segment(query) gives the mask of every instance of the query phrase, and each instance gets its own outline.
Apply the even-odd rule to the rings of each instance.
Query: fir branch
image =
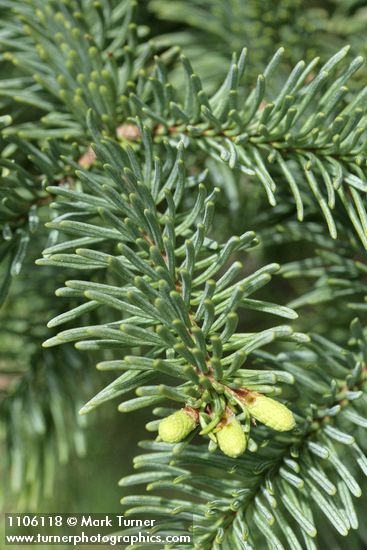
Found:
[[[0,98],[13,97],[16,103],[32,106],[40,113],[41,124],[35,125],[32,120],[18,124],[8,130],[9,134],[16,134],[26,139],[85,139],[85,118],[88,108],[93,108],[108,131],[114,133],[116,117],[123,113],[124,109],[120,102],[120,96],[125,91],[127,82],[136,74],[150,49],[142,47],[138,60],[133,53],[137,45],[137,28],[131,21],[135,3],[128,0],[121,2],[106,2],[102,5],[92,5],[73,1],[67,2],[61,7],[55,2],[35,0],[30,3],[15,2],[14,8],[15,18],[12,27],[5,18],[3,22],[10,35],[5,38],[0,37],[0,47],[8,49],[3,54],[3,59],[15,65],[19,77],[0,82]]]
[[[145,10],[136,15],[135,2],[40,1],[0,0],[3,18],[0,27],[3,78],[0,82],[0,104],[11,116],[1,117],[1,259],[0,298],[4,301],[13,277],[14,312],[6,301],[2,313],[6,361],[0,365],[0,421],[6,428],[12,486],[27,496],[51,490],[54,467],[82,437],[74,413],[84,396],[81,386],[91,379],[69,343],[99,359],[98,370],[111,372],[114,379],[82,408],[83,414],[112,399],[119,398],[122,413],[153,405],[155,418],[146,425],[149,432],[159,432],[156,440],[141,443],[148,452],[135,459],[136,473],[121,480],[124,487],[147,483],[147,490],[162,490],[170,496],[130,495],[122,499],[126,513],[162,516],[157,529],[174,534],[194,523],[195,545],[200,548],[316,548],[315,542],[330,545],[353,530],[363,537],[353,498],[360,498],[367,469],[363,431],[366,426],[366,333],[358,320],[345,330],[352,310],[365,311],[366,187],[366,91],[359,83],[365,74],[360,56],[347,62],[348,46],[324,62],[327,47],[321,49],[323,64],[319,70],[308,45],[299,37],[301,28],[316,38],[327,32],[333,48],[345,34],[339,23],[348,12],[348,29],[355,29],[351,47],[362,53],[363,14],[355,2],[328,6],[328,15],[319,12],[317,29],[313,25],[315,10],[297,1],[294,31],[298,47],[278,50],[254,84],[254,65],[257,72],[273,47],[256,48],[272,36],[280,45],[294,9],[287,1],[274,8],[271,22],[255,2],[192,1],[167,3],[149,2],[162,17],[187,22],[164,43],[191,43],[195,71],[185,55],[177,62],[176,46],[161,52],[162,37],[151,43],[143,26]],[[37,348],[45,330],[33,321],[39,302],[53,316],[48,324],[53,334],[44,344],[45,348],[66,344],[55,350]],[[289,307],[273,303],[268,284],[275,273],[291,286],[280,286]],[[228,72],[220,77],[229,48],[240,50],[244,35],[255,51],[253,63],[245,50],[233,57]],[[224,37],[217,57],[206,56],[202,37]],[[269,314],[291,320],[298,318],[292,307],[305,307],[295,325],[269,326]],[[33,273],[29,261],[40,244],[45,247],[40,264],[50,266]],[[42,469],[44,484],[27,484],[36,466]],[[206,81],[213,59],[221,59],[208,87]],[[45,290],[59,283],[57,306]],[[24,346],[16,353],[11,343],[23,333]],[[239,30],[234,14],[250,14]],[[273,208],[267,210],[257,189],[262,189]],[[264,247],[247,227],[253,223]],[[203,6],[218,7],[203,18]],[[325,543],[324,517],[331,523]],[[48,241],[39,221],[48,223]],[[299,331],[313,325],[310,337]],[[152,35],[161,35],[161,27],[154,27]],[[30,301],[20,316],[17,308]],[[262,32],[247,21],[258,21]],[[284,74],[291,58],[294,68]],[[286,259],[281,268],[273,259]],[[305,52],[307,62],[295,60]],[[209,445],[196,444],[201,436]]]
[[[231,169],[238,169],[261,183],[271,205],[275,206],[277,187],[285,182],[293,196],[299,221],[304,217],[304,196],[317,203],[325,219],[332,237],[337,237],[336,210],[344,207],[365,248],[367,244],[365,230],[366,222],[362,198],[365,192],[364,176],[366,144],[364,122],[365,114],[362,107],[365,90],[355,93],[346,106],[343,99],[348,92],[346,84],[364,61],[359,56],[337,74],[336,69],[348,53],[347,46],[332,57],[310,80],[309,75],[315,69],[316,60],[307,65],[302,61],[297,64],[280,90],[270,98],[266,96],[266,89],[283,53],[282,49],[277,52],[257,81],[256,87],[249,93],[244,90],[241,81],[246,65],[246,49],[234,59],[224,83],[211,97],[206,95],[199,77],[194,71],[186,58],[181,58],[187,81],[184,98],[174,91],[159,61],[154,75],[148,79],[144,74],[138,79],[137,90],[144,90],[144,94],[130,94],[131,108],[155,127],[156,139],[166,135],[172,140],[187,138],[189,143],[202,149],[217,161],[227,163]]]
[[[230,399],[239,402],[243,391],[277,394],[276,382],[292,382],[292,378],[268,374],[264,376],[241,369],[247,355],[278,338],[298,342],[308,341],[304,335],[295,333],[287,326],[279,326],[256,333],[237,333],[238,309],[244,307],[292,319],[297,316],[295,312],[284,307],[250,298],[253,293],[265,285],[280,267],[274,263],[244,277],[242,263],[230,261],[234,253],[253,247],[256,242],[254,233],[248,232],[240,236],[234,236],[222,244],[213,239],[210,232],[217,189],[208,190],[202,182],[194,187],[185,174],[183,142],[179,144],[172,162],[163,166],[157,157],[153,163],[152,141],[146,127],[139,127],[147,147],[142,158],[138,158],[130,147],[123,149],[111,140],[102,139],[90,117],[91,132],[95,136],[97,160],[104,168],[98,173],[77,172],[83,193],[51,187],[50,191],[62,200],[55,203],[60,215],[48,225],[57,231],[74,236],[46,251],[39,264],[86,270],[101,270],[105,283],[94,284],[89,281],[71,280],[57,293],[62,296],[72,295],[84,299],[81,305],[51,321],[48,325],[55,326],[75,320],[87,310],[106,306],[118,311],[121,320],[93,326],[82,326],[65,330],[43,344],[47,347],[74,341],[77,348],[86,350],[111,348],[115,350],[138,349],[138,354],[99,364],[101,370],[121,370],[125,372],[85,406],[81,412],[88,412],[105,401],[136,389],[138,397],[122,403],[118,409],[126,412],[171,398],[197,410],[204,402],[219,407],[213,428],[224,415],[226,400],[217,401],[217,393],[224,393]],[[162,373],[180,380],[180,385],[146,385]],[[74,237],[90,239],[90,248],[76,248]],[[73,219],[64,220],[64,209],[73,213]]]
[[[289,45],[279,70],[279,77],[282,78],[287,70],[301,58],[310,61],[317,55],[324,60],[347,43],[351,42],[354,52],[360,53],[364,51],[364,31],[366,20],[365,9],[357,2],[330,2],[326,5],[320,1],[313,4],[303,0],[292,2],[284,0],[280,3],[265,1],[260,4],[254,0],[239,2],[235,0],[211,0],[183,2],[179,0],[167,2],[160,0],[149,0],[149,10],[160,20],[151,22],[156,41],[164,46],[179,45],[192,62],[203,79],[206,88],[212,91],[225,75],[225,67],[233,52],[239,50],[244,44],[252,52],[248,69],[252,78],[256,78],[258,68],[266,63],[268,52],[283,45]],[[173,69],[172,76],[178,84],[182,82],[180,72]],[[175,27],[166,32],[162,22],[174,23]]]
[[[354,337],[354,350],[347,350],[323,338],[314,335],[308,351],[282,353],[276,356],[260,351],[255,353],[260,365],[280,369],[295,376],[297,384],[292,386],[304,403],[313,403],[297,410],[298,430],[289,435],[275,435],[264,427],[257,430],[254,438],[257,446],[255,455],[247,454],[234,463],[221,455],[208,453],[201,447],[190,445],[172,447],[167,444],[145,441],[141,446],[151,452],[135,458],[135,467],[139,472],[121,479],[120,486],[125,487],[148,483],[147,490],[160,491],[169,488],[183,494],[182,499],[172,501],[156,496],[138,497],[126,496],[122,500],[126,515],[143,513],[147,507],[155,507],[155,515],[165,521],[173,533],[189,526],[192,513],[194,524],[194,541],[198,548],[255,548],[266,543],[270,549],[276,543],[278,548],[316,547],[313,541],[320,520],[313,515],[314,506],[318,507],[335,530],[344,536],[352,529],[358,529],[358,521],[353,500],[361,495],[361,489],[353,473],[357,464],[365,476],[367,472],[367,459],[362,449],[364,420],[366,404],[363,394],[366,376],[365,370],[366,338],[358,321],[354,321],[351,332]],[[158,408],[153,412],[160,417],[167,414],[165,409]],[[162,461],[165,465],[164,475],[160,475]],[[200,500],[194,504],[194,496]]]

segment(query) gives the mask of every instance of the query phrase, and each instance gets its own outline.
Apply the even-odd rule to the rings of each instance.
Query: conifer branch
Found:
[[[291,436],[277,435],[263,427],[253,432],[258,451],[235,460],[236,465],[222,455],[213,454],[198,445],[172,446],[168,444],[146,441],[141,446],[150,452],[136,457],[134,464],[138,472],[122,479],[119,484],[124,488],[147,483],[147,491],[176,490],[183,496],[173,501],[159,496],[126,496],[121,500],[126,514],[140,514],[152,509],[169,533],[177,533],[194,522],[194,541],[198,548],[255,548],[265,543],[283,548],[282,538],[290,548],[305,546],[316,549],[314,541],[321,520],[312,511],[317,508],[329,522],[329,530],[334,528],[340,535],[345,536],[359,525],[353,499],[361,497],[361,488],[354,474],[356,467],[367,476],[367,460],[363,449],[364,429],[367,425],[364,418],[366,405],[363,396],[366,380],[365,366],[366,338],[359,321],[355,320],[352,325],[353,350],[344,349],[325,339],[314,335],[308,350],[275,354],[256,350],[258,366],[280,369],[296,377],[297,383],[293,388],[305,401],[313,404],[296,410],[297,428]],[[166,415],[166,409],[158,408],[153,412],[159,417]]]
[[[315,68],[315,61],[307,65],[302,61],[297,64],[280,90],[267,96],[266,90],[283,54],[283,49],[279,50],[259,77],[255,88],[250,92],[243,88],[241,80],[245,71],[247,53],[244,49],[239,57],[235,57],[223,85],[211,97],[206,94],[199,78],[186,58],[181,58],[187,81],[184,98],[174,91],[159,61],[155,73],[148,79],[145,74],[138,79],[137,90],[144,89],[145,94],[130,93],[131,109],[155,125],[157,138],[166,134],[172,140],[186,138],[192,146],[201,148],[217,161],[227,163],[231,170],[236,169],[261,183],[271,205],[275,207],[277,187],[286,184],[293,196],[299,221],[304,218],[304,198],[315,200],[323,214],[332,237],[337,237],[337,225],[333,215],[336,209],[345,208],[364,247],[367,243],[365,231],[366,221],[362,198],[366,190],[363,172],[366,162],[365,115],[362,105],[366,90],[361,90],[346,107],[343,99],[348,92],[347,82],[364,62],[360,56],[337,74],[336,69],[348,53],[346,46],[321,67],[320,71],[309,79],[310,74]]]
[[[278,382],[292,382],[292,378],[257,374],[241,369],[247,354],[277,339],[284,339],[297,342],[308,341],[304,335],[295,333],[287,326],[281,326],[258,333],[236,333],[238,318],[237,310],[244,307],[292,319],[298,316],[295,312],[284,307],[250,298],[253,293],[269,282],[271,275],[279,269],[279,265],[271,264],[244,278],[242,263],[230,261],[234,253],[253,247],[257,243],[253,232],[231,237],[226,243],[219,243],[211,234],[217,188],[209,190],[195,178],[185,176],[184,143],[179,144],[170,164],[162,165],[158,158],[153,160],[152,140],[147,128],[139,127],[147,148],[140,163],[132,148],[123,149],[115,142],[101,137],[90,116],[90,131],[94,135],[97,160],[104,171],[90,173],[80,171],[76,174],[81,184],[81,192],[53,186],[47,190],[59,198],[55,205],[60,215],[47,225],[62,234],[71,235],[73,240],[65,240],[46,250],[38,264],[72,268],[84,271],[102,270],[105,284],[73,279],[57,291],[58,295],[78,297],[84,300],[82,304],[50,321],[49,326],[57,326],[75,320],[87,310],[106,306],[120,312],[120,321],[65,330],[43,344],[48,347],[68,342],[77,342],[76,347],[83,350],[141,348],[140,354],[99,364],[101,370],[126,371],[81,410],[87,412],[107,400],[124,394],[136,388],[139,397],[120,404],[120,410],[125,412],[164,401],[167,397],[196,409],[204,402],[210,404],[218,391],[239,402],[237,392],[243,388],[272,394],[278,391],[270,385]],[[184,381],[178,386],[173,387],[166,385],[144,386],[162,373]],[[217,424],[225,412],[226,400],[222,400],[217,413]],[[71,219],[64,219],[64,209],[75,211]],[[88,239],[88,248],[81,247],[82,239]]]
[[[125,513],[160,517],[156,529],[167,534],[193,529],[196,547],[216,550],[270,548],[311,549],[340,544],[338,536],[347,536],[352,549],[364,537],[355,503],[364,489],[367,464],[365,443],[366,409],[365,257],[367,245],[366,188],[366,92],[363,59],[365,17],[357,2],[331,4],[315,18],[315,7],[286,0],[272,7],[272,20],[267,20],[266,3],[213,0],[182,2],[149,1],[146,6],[161,18],[181,23],[166,35],[154,17],[150,34],[145,6],[130,0],[87,3],[83,0],[0,0],[0,107],[8,114],[0,117],[0,296],[2,327],[0,345],[5,352],[0,364],[0,422],[6,436],[7,470],[12,487],[27,502],[51,491],[55,468],[74,450],[83,455],[82,417],[75,417],[77,407],[85,414],[110,400],[119,399],[121,413],[151,407],[155,416],[145,427],[156,439],[141,443],[146,452],[134,460],[137,471],[119,482],[129,492],[122,500]],[[112,382],[97,393],[89,368],[98,356],[98,370],[111,372]],[[130,493],[130,487],[143,483],[157,495]],[[28,484],[36,468],[43,474],[37,483]],[[284,318],[288,324],[273,325],[270,315]],[[346,33],[351,40],[352,59],[344,39]],[[348,327],[355,310],[362,316]],[[312,47],[320,48],[320,63]],[[271,58],[274,43],[281,46]],[[45,330],[46,311],[51,319]],[[297,45],[288,45],[291,34]]]

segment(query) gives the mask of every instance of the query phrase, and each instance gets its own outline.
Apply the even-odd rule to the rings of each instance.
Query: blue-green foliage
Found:
[[[38,496],[50,493],[58,460],[64,463],[72,448],[84,452],[83,437],[74,413],[78,407],[84,414],[117,397],[121,413],[151,406],[154,417],[147,425],[148,432],[157,433],[160,420],[182,406],[197,410],[200,423],[185,441],[171,445],[158,439],[141,442],[146,452],[134,460],[137,472],[121,480],[125,513],[159,516],[159,532],[176,533],[192,527],[197,549],[288,548],[361,548],[366,535],[360,521],[367,466],[365,437],[366,419],[366,333],[364,328],[367,231],[366,200],[366,92],[362,37],[363,7],[354,2],[307,3],[235,1],[150,2],[66,0],[0,0],[0,110],[0,227],[0,295],[1,311],[0,413],[6,461],[12,488],[33,504]],[[249,416],[243,396],[261,393],[281,401],[294,413],[296,429],[277,433]],[[218,452],[215,434],[229,414],[238,416],[249,439],[247,452],[235,460]],[[112,375],[108,386],[92,382],[90,363]],[[137,483],[159,492],[154,496],[129,493]],[[146,6],[160,18],[178,25],[172,29],[147,15]],[[352,35],[352,57],[343,36]],[[274,317],[286,319],[287,325],[274,323]],[[33,484],[34,472],[43,472]]]

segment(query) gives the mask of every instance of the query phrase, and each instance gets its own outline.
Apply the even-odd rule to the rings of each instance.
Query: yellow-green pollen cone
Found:
[[[217,440],[219,447],[224,454],[232,458],[237,458],[245,452],[247,445],[247,438],[245,434],[239,421],[234,419],[220,429],[216,434]]]
[[[182,409],[165,418],[160,422],[158,430],[159,436],[164,442],[171,443],[176,443],[181,441],[186,438],[189,433],[195,428],[197,423],[194,411],[190,411],[186,409]]]
[[[293,429],[296,425],[293,413],[283,404],[273,399],[267,397],[261,394],[252,393],[246,397],[244,401],[250,415],[267,426],[277,431],[288,431]]]

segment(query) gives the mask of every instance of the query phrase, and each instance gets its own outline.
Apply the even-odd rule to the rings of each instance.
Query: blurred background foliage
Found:
[[[88,417],[87,422],[78,415],[79,408],[109,380],[109,376],[94,375],[95,358],[66,347],[54,353],[40,348],[41,342],[52,335],[46,326],[48,320],[64,310],[64,302],[54,299],[54,289],[57,285],[58,270],[35,267],[34,262],[51,238],[43,223],[49,218],[47,201],[42,194],[31,198],[38,209],[31,249],[25,247],[26,236],[22,232],[22,211],[12,223],[19,241],[17,256],[12,260],[12,282],[5,274],[5,262],[0,266],[1,295],[7,295],[0,311],[0,414],[3,421],[0,425],[2,441],[19,454],[8,456],[1,450],[2,500],[4,509],[9,512],[18,510],[111,512],[119,510],[119,499],[122,494],[115,481],[132,470],[131,461],[136,452],[137,442],[144,437],[144,425],[149,413],[137,413],[131,417],[116,414],[114,405],[110,403]],[[245,46],[249,48],[249,77],[254,80],[277,48],[283,45],[286,54],[276,76],[281,83],[287,71],[300,59],[311,60],[317,55],[324,60],[348,42],[355,54],[366,54],[367,2],[360,0],[282,0],[278,2],[251,0],[153,0],[138,2],[137,18],[141,26],[140,33],[154,39],[156,50],[166,52],[171,76],[179,87],[182,74],[175,65],[177,45],[188,55],[209,91],[213,91],[224,78],[232,53]],[[279,205],[270,211],[260,187],[248,181],[245,176],[209,163],[209,178],[220,186],[224,178],[234,186],[226,185],[227,196],[218,212],[216,231],[224,236],[259,226],[263,226],[263,246],[244,258],[247,271],[272,261],[288,264],[294,259],[308,258],[319,242],[327,248],[328,237],[310,208],[306,223],[315,224],[309,240],[306,225],[287,222],[290,205],[279,200]],[[329,324],[329,338],[338,340],[342,330],[354,315],[353,309],[339,308],[337,318],[334,312],[342,295],[331,295],[325,301],[322,324],[314,310],[312,296],[302,304],[292,304],[303,308],[302,330],[322,331]],[[286,278],[276,277],[259,298],[264,300],[281,295],[284,304],[314,289],[313,274],[301,280],[289,264]],[[0,65],[1,79],[18,79],[17,69],[7,61],[5,53],[12,34],[13,19],[11,9],[18,2],[0,1],[3,21],[0,40],[3,52]],[[3,93],[0,99],[0,116],[11,114],[20,125],[39,119],[42,113],[23,104],[15,104]],[[357,88],[367,81],[365,66],[352,82]],[[19,482],[25,469],[28,489],[18,498]],[[8,237],[5,230],[4,241],[0,248],[0,255],[6,258]],[[18,453],[20,447],[12,439],[15,435],[22,437],[23,454]],[[54,465],[48,459],[51,445],[58,458]],[[249,329],[249,320],[244,316],[240,322],[244,330]],[[255,313],[251,317],[251,330],[257,330]],[[86,313],[89,324],[93,322],[94,311]],[[243,178],[245,185],[234,185],[235,178]],[[12,463],[10,478],[6,463],[9,459]],[[19,161],[27,170],[27,164],[19,153]],[[17,262],[25,263],[21,273],[17,269]],[[36,480],[41,477],[45,483],[38,485]],[[228,220],[228,201],[232,214]],[[81,154],[81,149],[74,154],[75,159]],[[43,399],[33,400],[35,393]],[[242,199],[250,194],[251,201]],[[294,250],[294,240],[300,243]],[[60,287],[65,276],[61,273]]]
[[[149,19],[149,24],[158,43],[164,46],[180,46],[211,92],[225,75],[227,64],[233,52],[248,46],[250,53],[250,74],[255,78],[269,60],[269,55],[279,47],[285,47],[285,54],[283,60],[283,69],[291,68],[301,59],[309,61],[319,56],[323,62],[345,45],[350,44],[355,55],[364,55],[366,51],[365,31],[367,19],[367,6],[363,0],[335,0],[327,1],[289,0],[273,1],[241,0],[197,0],[179,1],[153,0],[147,3],[147,8],[154,19]],[[280,79],[285,74],[279,71],[278,75]]]

